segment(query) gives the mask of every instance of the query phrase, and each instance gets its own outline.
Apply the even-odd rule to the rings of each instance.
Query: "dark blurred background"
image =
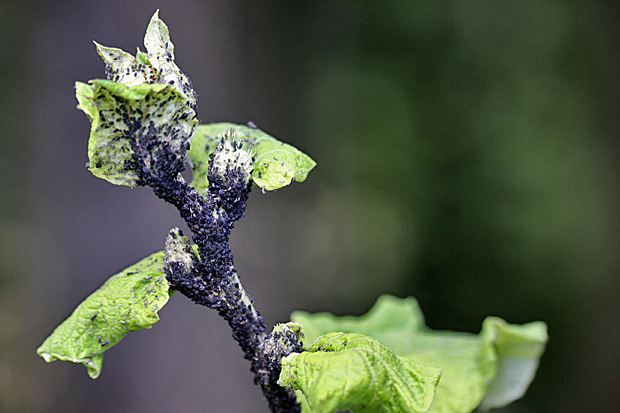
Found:
[[[546,320],[551,338],[537,376],[526,397],[503,412],[620,412],[620,303],[619,222],[620,7],[613,2],[528,0],[463,2],[459,1],[176,1],[24,2],[1,0],[0,17],[0,412],[122,411],[143,412],[267,412],[267,407],[225,325],[214,312],[195,306],[181,295],[173,296],[154,329],[133,333],[106,354],[102,377],[91,381],[83,366],[62,362],[47,365],[34,350],[80,301],[113,274],[162,247],[168,229],[181,223],[176,211],[143,188],[116,187],[91,175],[85,168],[89,123],[75,107],[73,81],[104,77],[103,66],[91,40],[134,52],[156,7],[171,30],[178,64],[191,77],[198,94],[201,121],[255,122],[259,127],[309,153],[319,164],[306,181],[269,194],[251,193],[247,214],[233,233],[233,248],[241,277],[269,325],[286,320],[294,309],[363,314],[381,293],[417,296],[432,328],[478,332],[485,315],[498,315],[513,323]]]

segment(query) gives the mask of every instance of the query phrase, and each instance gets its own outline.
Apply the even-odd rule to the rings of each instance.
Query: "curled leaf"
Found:
[[[138,50],[136,57],[120,49],[95,44],[98,52],[106,64],[107,80],[91,80],[89,84],[76,82],[76,96],[78,100],[78,107],[86,113],[91,121],[91,130],[89,142],[89,169],[94,175],[115,184],[131,186],[143,184],[142,179],[159,178],[163,173],[174,177],[183,170],[187,151],[196,126],[196,95],[187,76],[181,72],[174,62],[173,46],[167,28],[155,12],[149,24],[145,37],[146,54]]]
[[[510,324],[496,317],[489,317],[484,321],[480,334],[446,331],[433,331],[425,326],[423,316],[415,299],[411,297],[403,299],[387,295],[380,297],[368,313],[358,317],[354,316],[338,317],[328,313],[311,314],[299,311],[292,314],[291,320],[303,325],[307,340],[312,340],[331,331],[356,332],[372,336],[403,358],[441,368],[442,372],[434,401],[429,411],[436,413],[469,412],[478,407],[486,409],[504,406],[523,396],[533,378],[547,340],[546,325],[540,321],[521,325]]]
[[[291,354],[282,360],[282,370],[278,384],[301,391],[308,406],[312,412],[332,412],[342,408],[357,412],[426,412],[431,405],[441,373],[439,369],[399,357],[388,348],[371,337],[359,334],[329,333],[316,340],[307,352]]]
[[[501,408],[522,397],[533,380],[548,337],[546,325],[541,322],[534,322],[519,326],[509,324],[500,318],[488,317],[483,324],[483,334],[486,338],[487,345],[494,347],[497,353],[497,368],[495,376],[480,406],[480,411],[485,411],[491,408]]]
[[[160,319],[158,313],[169,299],[169,285],[164,274],[163,263],[163,252],[157,252],[108,279],[102,286],[83,301],[65,321],[56,328],[36,351],[49,363],[57,359],[86,365],[90,378],[97,378],[101,372],[103,353],[121,340],[130,331],[149,327]]]

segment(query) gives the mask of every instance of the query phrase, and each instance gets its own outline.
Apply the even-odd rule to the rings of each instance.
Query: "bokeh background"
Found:
[[[196,412],[267,412],[267,407],[223,321],[179,295],[172,298],[154,329],[133,333],[106,354],[102,376],[93,382],[81,365],[59,362],[47,366],[34,352],[43,339],[86,296],[111,275],[162,247],[168,229],[181,223],[176,211],[143,188],[116,187],[94,177],[84,168],[89,127],[86,116],[75,109],[73,82],[104,77],[103,67],[91,40],[130,51],[141,45],[146,26],[156,7],[170,28],[179,65],[190,76],[199,95],[199,115],[202,121],[255,122],[259,127],[311,154],[319,164],[306,182],[267,194],[252,192],[246,218],[237,225],[232,241],[240,276],[269,325],[286,320],[293,309],[363,314],[381,293],[418,297],[430,327],[478,332],[486,315],[497,315],[515,323],[546,320],[551,338],[536,379],[525,398],[503,412],[620,412],[620,279],[619,244],[620,8],[616,2],[528,0],[463,2],[458,0],[416,1],[171,1],[27,2],[0,0],[0,412]]]

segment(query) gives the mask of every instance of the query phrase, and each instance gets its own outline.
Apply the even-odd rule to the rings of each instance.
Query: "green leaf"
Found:
[[[64,322],[57,327],[36,351],[49,363],[57,359],[86,365],[90,378],[97,378],[101,371],[103,353],[121,340],[129,331],[147,328],[159,320],[158,312],[169,300],[169,286],[163,268],[163,252],[158,252],[144,259],[107,280],[101,287],[84,300]]]
[[[168,27],[158,16],[158,9],[152,17],[146,31],[144,42],[147,53],[148,60],[155,70],[156,82],[160,83],[171,84],[178,88],[185,96],[188,100],[188,105],[195,110],[196,102],[196,94],[189,79],[178,67],[174,61],[174,46],[170,39]]]
[[[136,53],[136,61],[141,64],[151,66],[151,64],[148,58],[148,57],[147,53],[142,52],[138,46]]]
[[[307,352],[291,354],[283,359],[279,384],[293,388],[302,392],[310,409],[314,412],[332,412],[338,409],[349,409],[356,412],[426,412],[432,403],[436,387],[441,373],[439,369],[399,357],[388,348],[369,336],[358,334],[329,333],[316,340]]]
[[[97,51],[104,61],[106,68],[106,72],[109,80],[129,86],[133,86],[140,85],[144,83],[152,83],[156,77],[156,74],[151,66],[144,63],[144,59],[138,60],[128,53],[118,48],[107,47],[94,42],[97,48]]]
[[[209,155],[216,149],[224,134],[232,129],[234,133],[243,144],[243,148],[254,155],[254,166],[251,177],[255,184],[265,190],[275,190],[288,185],[293,181],[301,182],[305,180],[309,172],[316,164],[311,158],[294,147],[278,140],[257,128],[229,123],[213,123],[197,127],[188,156],[192,164],[194,179],[192,184],[198,191],[204,191],[208,186],[208,171]]]
[[[500,318],[488,317],[483,324],[483,332],[487,330],[487,345],[493,345],[497,352],[497,371],[494,379],[489,388],[487,393],[480,406],[481,411],[503,407],[523,396],[534,377],[547,340],[547,329],[545,323],[535,322],[520,326],[510,325]]]
[[[141,173],[149,173],[155,176],[160,173],[174,173],[180,171],[183,166],[187,147],[195,129],[196,121],[187,106],[187,100],[174,86],[166,84],[143,84],[135,86],[128,86],[110,81],[97,79],[90,81],[90,86],[77,82],[76,87],[80,108],[88,114],[92,120],[88,149],[89,169],[95,176],[105,179],[114,184],[132,186],[137,184]]]
[[[382,296],[367,314],[357,317],[351,316],[337,317],[327,313],[310,314],[303,312],[294,312],[290,318],[303,326],[307,341],[315,340],[321,335],[333,331],[356,332],[374,337],[402,357],[442,369],[442,375],[430,412],[469,412],[480,405],[484,408],[501,407],[523,396],[534,374],[547,340],[546,325],[540,321],[523,325],[511,325],[498,318],[492,317],[486,318],[480,335],[448,331],[433,331],[425,326],[423,316],[416,301],[412,297],[401,299],[391,296]]]
[[[105,62],[108,80],[92,80],[90,85],[76,82],[76,96],[78,100],[78,107],[88,115],[92,123],[89,144],[89,169],[95,176],[105,179],[114,184],[132,186],[139,184],[141,175],[157,177],[161,174],[170,174],[175,177],[184,167],[188,147],[196,127],[196,95],[188,78],[174,63],[173,45],[170,39],[168,29],[155,12],[148,26],[144,41],[148,53],[137,51],[136,57],[120,49],[101,45],[95,42],[98,52]]]
[[[94,103],[94,92],[93,88],[89,85],[85,83],[79,82],[75,83],[76,94],[76,98],[78,101],[78,108],[88,115],[89,119],[92,121],[97,114],[97,109]]]
[[[98,52],[106,65],[106,72],[109,80],[129,86],[134,86],[146,83],[170,84],[176,87],[185,97],[189,106],[195,113],[196,107],[196,95],[189,79],[179,68],[174,61],[174,46],[170,38],[168,28],[164,22],[158,17],[158,9],[152,17],[147,27],[144,39],[144,44],[147,52],[143,53],[138,49],[135,57],[129,53],[117,48],[103,46],[95,42]]]
[[[416,300],[412,296],[404,299],[389,295],[382,295],[377,300],[374,306],[365,314],[361,316],[336,316],[327,312],[312,314],[302,311],[294,311],[290,318],[304,327],[305,343],[311,343],[322,335],[332,331],[355,332],[371,336],[386,345],[397,354],[408,354],[414,347],[414,340],[419,330],[425,326],[423,315]]]
[[[404,356],[417,361],[442,368],[442,378],[437,389],[436,399],[429,412],[470,412],[477,407],[484,396],[495,373],[495,363],[485,350],[490,350],[485,345],[485,341],[474,335],[463,333],[444,332],[440,333],[421,334],[416,340],[416,349]]]
[[[304,394],[304,393],[299,390],[294,390],[295,393],[297,401],[301,406],[301,413],[313,413],[313,411],[310,407]]]

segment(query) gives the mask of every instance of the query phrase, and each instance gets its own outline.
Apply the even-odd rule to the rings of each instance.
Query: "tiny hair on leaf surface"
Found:
[[[164,273],[163,262],[163,251],[153,254],[110,278],[97,290],[84,300],[63,323],[59,325],[41,345],[36,352],[49,363],[57,359],[85,364],[90,378],[97,378],[101,371],[104,352],[116,344],[130,331],[149,328],[160,319],[158,313],[169,300],[169,284]]]
[[[302,325],[307,341],[320,340],[321,336],[335,331],[364,334],[374,338],[403,358],[427,365],[440,368],[442,372],[434,400],[428,412],[469,412],[478,407],[482,410],[502,407],[523,396],[533,378],[548,338],[545,323],[533,322],[522,325],[510,324],[497,317],[487,317],[484,321],[480,334],[448,331],[434,331],[425,326],[423,314],[413,296],[403,299],[384,294],[367,313],[361,316],[336,316],[329,313],[312,314],[296,310],[291,316],[291,320]]]

